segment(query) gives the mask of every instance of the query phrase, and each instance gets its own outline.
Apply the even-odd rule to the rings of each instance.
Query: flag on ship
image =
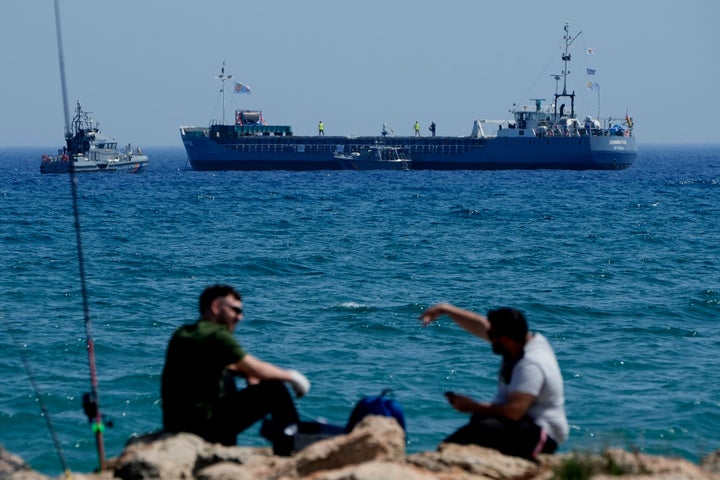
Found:
[[[235,82],[234,93],[239,94],[250,94],[251,90],[249,86],[241,83]]]
[[[587,88],[590,90],[595,90],[599,91],[600,89],[600,87],[598,83],[594,82],[587,82]]]
[[[596,69],[590,68],[586,68],[587,74],[590,75],[595,75],[596,71]]]
[[[587,48],[586,50],[586,54],[589,55],[594,55],[596,52],[597,51],[593,48]]]

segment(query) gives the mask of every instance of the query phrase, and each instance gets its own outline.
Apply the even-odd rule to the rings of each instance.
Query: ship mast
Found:
[[[225,81],[233,78],[233,75],[225,75],[225,60],[223,62],[221,70],[221,74],[214,78],[222,82],[222,86],[220,91],[222,94],[222,113],[223,111],[222,120],[222,124],[225,125]]]
[[[564,37],[565,45],[562,57],[564,64],[563,70],[561,74],[563,81],[563,90],[561,94],[557,93],[557,80],[559,80],[558,76],[555,76],[556,80],[556,91],[554,96],[555,100],[554,105],[555,103],[554,109],[555,121],[557,121],[560,117],[565,116],[563,107],[561,108],[560,115],[558,115],[558,99],[564,97],[570,98],[571,104],[571,108],[570,117],[574,118],[575,114],[574,109],[574,102],[575,92],[568,94],[567,91],[567,76],[570,74],[568,64],[571,60],[571,54],[569,53],[569,49],[573,42],[578,38],[582,31],[573,37],[569,31],[569,22],[565,22],[564,29],[565,32]]]

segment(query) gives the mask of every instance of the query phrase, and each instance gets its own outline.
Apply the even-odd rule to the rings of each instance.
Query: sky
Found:
[[[269,124],[291,125],[296,135],[316,134],[318,121],[324,121],[327,135],[378,135],[384,122],[396,135],[410,135],[417,119],[426,134],[429,123],[436,122],[438,135],[470,135],[474,119],[508,119],[513,104],[532,104],[535,97],[551,100],[556,88],[553,75],[562,72],[563,25],[569,21],[571,34],[581,33],[572,45],[568,91],[575,91],[577,116],[633,117],[638,144],[720,143],[720,129],[710,115],[720,107],[718,55],[720,4],[717,0],[607,0],[600,1],[372,0],[255,0],[60,0],[64,59],[70,108],[78,101],[99,121],[101,130],[124,144],[148,147],[181,146],[180,125],[204,126],[223,118],[222,82],[215,79],[223,64],[233,80],[225,83],[225,119],[229,122],[235,109],[260,109]],[[0,5],[1,84],[0,93],[0,147],[28,146],[59,147],[63,144],[64,121],[53,0],[7,0]],[[234,80],[250,85],[252,94],[232,94]],[[588,90],[587,81],[599,84],[599,90]]]

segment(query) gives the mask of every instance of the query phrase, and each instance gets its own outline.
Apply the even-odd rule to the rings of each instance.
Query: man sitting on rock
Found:
[[[199,298],[200,319],[195,323],[182,326],[175,331],[168,345],[161,388],[164,430],[170,432],[191,432],[210,442],[234,446],[238,434],[269,414],[276,426],[292,428],[300,420],[291,396],[283,382],[289,382],[299,399],[310,389],[310,382],[297,371],[283,369],[250,355],[238,344],[233,335],[236,325],[243,319],[243,306],[240,294],[229,285],[214,285],[206,289]],[[228,372],[245,377],[248,386],[238,391],[233,380],[227,381]],[[289,455],[291,446],[274,444],[275,453]]]
[[[569,430],[564,406],[563,380],[555,355],[546,338],[540,334],[529,332],[526,320],[521,312],[515,309],[506,308],[490,311],[486,317],[448,304],[438,304],[427,309],[420,317],[424,325],[428,325],[442,315],[447,315],[461,327],[472,334],[490,342],[494,353],[502,356],[501,369],[498,378],[498,390],[493,402],[479,402],[467,396],[449,392],[445,393],[449,402],[458,411],[472,414],[470,422],[446,438],[445,442],[461,444],[475,444],[499,450],[503,454],[533,459],[540,453],[553,453],[559,444],[566,440]]]

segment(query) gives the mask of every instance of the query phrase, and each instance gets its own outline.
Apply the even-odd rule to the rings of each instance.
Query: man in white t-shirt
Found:
[[[479,402],[467,396],[446,391],[449,403],[458,411],[472,414],[470,422],[446,438],[444,442],[463,444],[475,444],[496,449],[505,454],[531,459],[536,458],[539,453],[553,453],[567,438],[569,430],[564,407],[563,379],[554,353],[546,338],[540,334],[529,332],[526,320],[519,310],[507,308],[490,311],[487,317],[447,304],[437,304],[426,310],[420,317],[425,326],[446,314],[465,330],[491,343],[493,352],[503,357],[498,380],[498,391],[492,402]]]

